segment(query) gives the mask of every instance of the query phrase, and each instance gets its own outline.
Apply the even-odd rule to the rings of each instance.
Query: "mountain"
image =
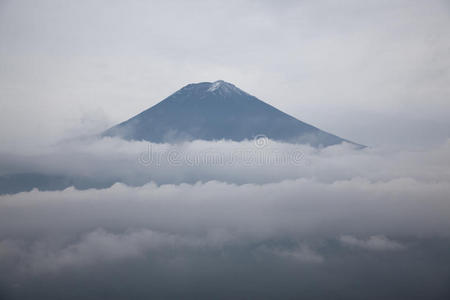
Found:
[[[283,112],[247,93],[230,83],[220,80],[215,82],[205,82],[187,85],[157,104],[126,121],[119,124],[103,132],[102,136],[117,136],[129,140],[145,140],[157,143],[169,142],[168,143],[190,140],[214,140],[227,139],[237,141],[253,138],[260,135],[264,135],[273,140],[292,143],[309,144],[316,147],[324,147],[345,142],[356,144],[324,131],[301,121]]]

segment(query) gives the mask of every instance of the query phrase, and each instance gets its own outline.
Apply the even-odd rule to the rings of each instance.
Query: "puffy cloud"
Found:
[[[94,138],[85,140],[74,140],[44,148],[26,148],[11,152],[0,152],[1,175],[5,175],[18,173],[41,174],[48,176],[61,176],[66,179],[64,188],[74,184],[79,188],[94,187],[105,187],[115,182],[121,182],[131,185],[141,185],[151,181],[157,184],[176,183],[191,183],[213,180],[239,184],[250,183],[265,183],[300,178],[313,178],[318,181],[327,183],[355,178],[364,178],[371,181],[384,181],[402,178],[409,178],[421,181],[432,181],[437,182],[449,180],[450,176],[447,171],[449,167],[450,142],[421,151],[412,151],[408,150],[396,151],[386,149],[372,148],[357,150],[348,145],[340,145],[318,150],[307,146],[286,144],[269,141],[262,147],[257,146],[254,141],[233,142],[229,141],[198,141],[173,145],[142,142],[129,142],[117,139],[106,138],[98,140]],[[18,178],[19,183],[27,180]]]
[[[92,272],[103,278],[109,276],[109,269],[119,268],[128,277],[138,276],[149,277],[160,286],[154,293],[142,292],[147,297],[161,297],[174,287],[159,280],[164,273],[179,284],[188,279],[201,282],[211,288],[219,283],[207,281],[218,274],[236,287],[245,288],[235,281],[231,269],[245,268],[245,280],[269,280],[280,292],[286,284],[290,292],[298,291],[298,283],[289,283],[290,276],[303,278],[305,286],[320,283],[331,288],[338,281],[358,282],[370,290],[370,280],[381,280],[377,276],[387,269],[400,278],[418,279],[399,271],[404,263],[424,276],[423,280],[435,278],[433,290],[428,290],[429,295],[443,291],[445,272],[436,273],[437,266],[450,259],[444,254],[432,255],[446,250],[450,239],[450,204],[449,143],[421,151],[396,151],[374,148],[357,150],[346,144],[323,149],[266,141],[262,147],[253,141],[199,141],[177,144],[153,144],[106,138],[74,140],[44,148],[23,149],[14,153],[2,153],[0,161],[4,175],[20,172],[57,176],[86,178],[81,190],[66,184],[64,190],[46,191],[36,190],[0,196],[0,265],[8,276],[0,276],[0,282],[7,286],[6,290],[23,298],[22,290],[12,288],[18,283],[24,291],[37,291],[26,282],[46,285],[60,277],[62,287],[69,281],[80,280]],[[372,279],[355,278],[354,273],[368,269],[373,270]],[[265,274],[260,268],[274,270],[272,275]],[[95,182],[107,182],[100,189],[90,188],[99,186]],[[107,288],[104,283],[84,283]],[[392,285],[389,290],[398,291],[400,285]],[[209,270],[207,275],[198,270]]]
[[[448,4],[444,1],[371,1],[363,3],[351,0],[344,3],[292,1],[288,3],[242,1],[118,3],[105,2],[56,5],[51,0],[28,6],[26,1],[0,2],[0,34],[6,42],[0,45],[0,92],[3,100],[1,113],[0,190],[12,193],[0,195],[0,299],[183,299],[286,298],[341,299],[449,299],[450,229],[450,142],[441,143],[448,135]],[[347,144],[321,149],[269,141],[261,146],[251,141],[197,141],[172,145],[93,138],[88,136],[145,109],[187,83],[225,79],[281,109],[323,129],[364,144],[395,146],[397,150],[379,147],[356,150]],[[59,139],[64,136],[85,135],[84,139]],[[415,145],[420,151],[403,146]]]
[[[275,243],[274,253],[281,257],[288,257],[298,260],[320,261],[320,254],[316,255],[304,246],[294,250],[290,247],[282,247],[284,241],[301,242],[313,238],[332,239],[339,235],[341,243],[373,250],[400,249],[402,245],[381,236],[375,236],[379,233],[404,238],[411,236],[448,238],[450,233],[450,205],[448,201],[449,187],[448,183],[422,182],[411,179],[397,179],[384,182],[372,182],[362,178],[325,183],[311,179],[285,180],[279,183],[238,185],[212,181],[204,183],[174,185],[168,184],[159,186],[151,183],[136,188],[117,183],[108,189],[79,191],[73,188],[50,192],[33,191],[0,197],[0,235],[3,240],[17,239],[24,245],[33,249],[31,256],[40,269],[57,269],[61,266],[81,265],[124,257],[141,255],[157,247],[173,247],[180,249],[190,244],[206,247],[214,241],[220,247],[227,245],[240,246],[255,243]],[[367,240],[355,239],[353,235],[368,236]],[[47,244],[57,249],[47,249]],[[101,227],[108,231],[96,231]]]

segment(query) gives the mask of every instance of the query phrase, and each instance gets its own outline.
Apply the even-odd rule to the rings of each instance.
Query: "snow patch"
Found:
[[[225,83],[221,80],[220,80],[218,81],[217,81],[211,84],[212,85],[208,88],[208,92],[209,91],[211,92],[216,90],[223,84],[221,83]]]
[[[227,94],[241,94],[245,93],[233,85],[222,80],[219,80],[212,83],[211,84],[207,91],[210,92],[214,92],[224,96]]]

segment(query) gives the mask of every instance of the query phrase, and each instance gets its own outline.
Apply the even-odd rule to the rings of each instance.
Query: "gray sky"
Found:
[[[248,92],[301,120],[348,139],[371,146],[416,147],[443,142],[449,137],[450,85],[450,6],[447,1],[178,1],[19,1],[0,0],[0,137],[2,143],[13,145],[48,143],[69,136],[94,133],[123,120],[153,105],[188,83],[221,79],[231,82]]]
[[[176,299],[184,297],[229,299],[241,295],[248,298],[297,298],[328,299],[331,294],[347,299],[449,299],[450,229],[450,118],[450,5],[448,1],[363,1],[359,0],[337,1],[44,1],[0,0],[0,187],[24,191],[40,185],[45,188],[0,196],[0,298],[16,299],[41,298]],[[269,141],[262,147],[255,147],[254,141],[196,141],[173,145],[121,140],[117,138],[70,139],[75,136],[95,134],[152,106],[188,83],[222,79],[227,81],[303,121],[353,141],[374,147],[357,150],[345,144],[320,149]],[[232,158],[216,164],[215,155]],[[46,182],[50,183],[55,191],[45,191]]]

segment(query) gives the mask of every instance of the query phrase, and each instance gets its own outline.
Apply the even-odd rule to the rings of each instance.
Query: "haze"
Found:
[[[450,299],[450,134],[450,5],[448,1],[349,1],[43,1],[0,0],[0,299],[393,299]],[[243,115],[242,99],[233,96],[233,106],[219,97],[210,102],[207,110],[190,109],[191,98],[178,95],[186,107],[175,101],[149,115],[152,122],[135,121],[132,129],[151,141],[101,135],[105,130],[145,110],[190,83],[207,82],[207,91],[220,78],[302,121],[366,147],[334,140],[325,147],[275,138],[286,133],[279,129],[273,139],[242,130],[255,111],[250,104]],[[165,125],[168,131],[183,117],[178,128],[206,132],[207,140],[153,140]],[[211,125],[226,114],[222,121],[237,126],[204,128],[191,120],[207,114]],[[270,132],[274,114],[267,114],[265,119],[257,118]],[[208,135],[211,129],[228,136]],[[155,136],[142,124],[154,127]]]

